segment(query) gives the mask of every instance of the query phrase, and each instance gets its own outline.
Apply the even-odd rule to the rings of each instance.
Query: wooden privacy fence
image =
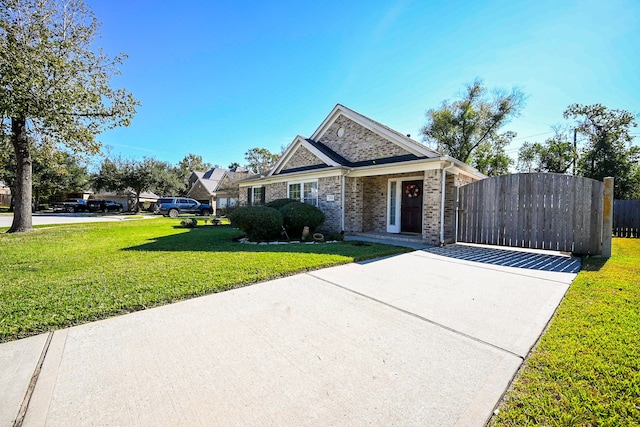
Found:
[[[640,199],[636,200],[614,200],[613,221],[613,234],[618,237],[631,237],[640,238]]]
[[[546,249],[593,255],[602,253],[603,221],[603,204],[604,186],[602,182],[586,178],[558,174],[540,173],[526,173],[498,176],[479,181],[460,187],[458,196],[456,241],[517,247]]]

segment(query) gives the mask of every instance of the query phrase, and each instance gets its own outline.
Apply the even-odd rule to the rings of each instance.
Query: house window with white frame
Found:
[[[264,187],[261,186],[257,187],[250,187],[248,192],[249,198],[248,196],[249,205],[261,205],[265,203],[265,191]]]
[[[301,202],[309,204],[318,207],[318,183],[316,179],[312,181],[294,182],[288,184],[288,198],[299,200]]]

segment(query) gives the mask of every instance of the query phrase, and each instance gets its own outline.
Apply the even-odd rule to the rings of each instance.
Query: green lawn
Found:
[[[409,249],[386,245],[350,242],[310,245],[300,244],[259,246],[236,243],[231,240],[241,233],[228,226],[203,226],[193,229],[178,228],[179,219],[158,218],[114,223],[92,223],[39,228],[30,233],[0,235],[0,342],[16,339],[56,328],[60,328],[192,297],[225,290],[302,271],[405,252]]]
[[[580,273],[571,286],[547,330],[509,391],[497,417],[492,420],[491,425],[502,426],[640,426],[640,239],[613,239],[613,256],[608,260],[591,258],[586,260]]]

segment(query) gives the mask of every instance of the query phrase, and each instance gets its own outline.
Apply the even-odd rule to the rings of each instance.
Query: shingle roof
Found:
[[[352,167],[367,166],[377,164],[388,164],[421,159],[422,158],[426,158],[426,156],[417,156],[413,154],[409,154],[384,158],[371,159],[362,161],[352,162],[343,157],[325,145],[319,142],[310,139],[306,139],[311,145],[336,162],[343,166]],[[318,167],[310,167],[314,169]],[[290,169],[285,171],[291,171]]]

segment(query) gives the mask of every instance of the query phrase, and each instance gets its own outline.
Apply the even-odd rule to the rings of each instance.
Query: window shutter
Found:
[[[252,187],[248,187],[247,192],[248,192],[247,196],[247,200],[248,206],[251,206],[252,204]]]
[[[266,194],[265,187],[262,187],[261,190],[261,204],[264,205],[265,203],[266,198]]]

